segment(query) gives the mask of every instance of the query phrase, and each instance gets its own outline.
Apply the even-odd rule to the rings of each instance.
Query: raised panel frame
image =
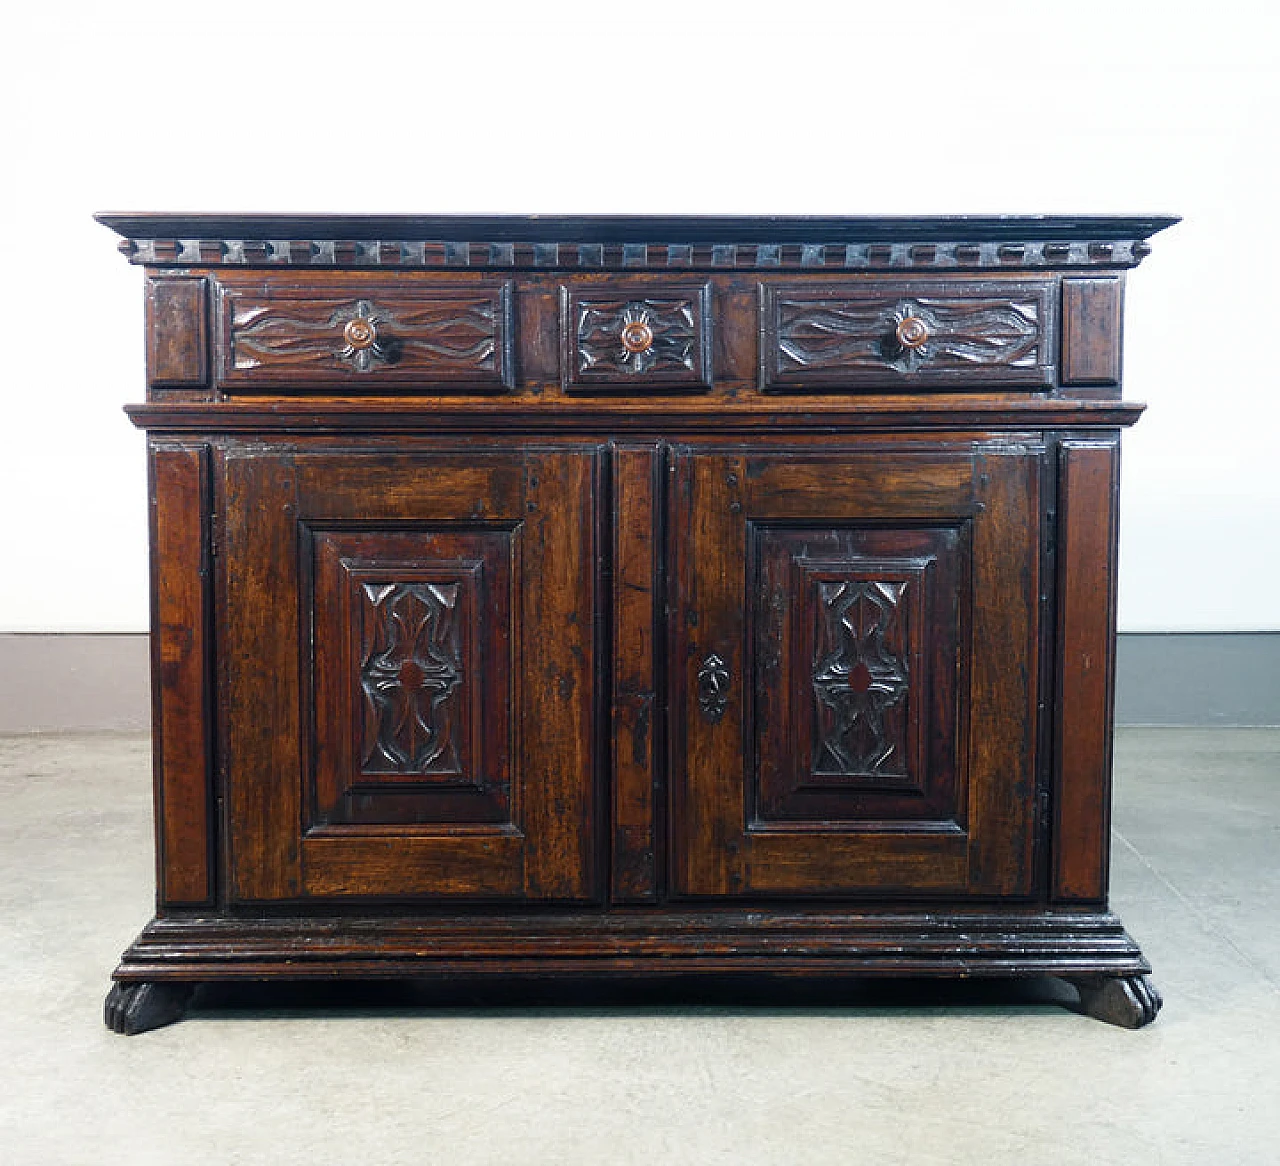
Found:
[[[753,831],[796,828],[852,830],[892,819],[916,829],[945,829],[964,820],[964,806],[957,801],[958,733],[956,702],[967,635],[961,612],[970,604],[971,522],[962,520],[952,524],[890,529],[882,526],[826,528],[750,523],[750,590],[755,602],[750,663],[754,814],[748,826]],[[843,610],[838,628],[825,618],[821,600],[827,590],[836,598],[875,605],[879,596],[896,615],[871,630],[870,640],[860,637]],[[845,757],[846,768],[830,764],[851,740],[877,746],[887,765],[858,765],[856,757]],[[843,644],[824,643],[823,631],[845,635]],[[845,726],[836,723],[840,705],[853,714]],[[871,666],[859,677],[857,664],[869,660]]]
[[[1038,443],[992,443],[944,450],[879,451],[870,444],[844,451],[720,450],[683,446],[676,455],[671,521],[674,530],[690,532],[687,541],[676,540],[672,577],[679,600],[671,628],[672,744],[672,890],[675,897],[838,896],[1029,897],[1035,893],[1038,690],[1040,475],[1045,450]],[[751,812],[750,701],[744,696],[751,636],[746,626],[749,528],[752,522],[915,525],[972,522],[972,602],[963,617],[967,631],[957,742],[961,789],[955,818],[897,822],[870,820],[850,826],[754,825]],[[710,651],[719,655],[730,678],[723,715],[705,718],[696,696],[698,662]]]
[[[221,628],[222,754],[226,760],[227,892],[230,903],[371,899],[429,901],[477,900],[591,902],[600,895],[602,859],[597,820],[601,797],[594,692],[597,653],[595,455],[592,450],[450,451],[376,453],[271,451],[237,447],[221,451],[219,465],[226,530],[218,584],[226,617]],[[518,534],[513,569],[518,633],[515,707],[521,725],[513,752],[512,815],[506,822],[334,823],[306,826],[307,743],[312,731],[305,682],[307,619],[305,595],[308,529],[450,524],[503,526]]]
[[[517,568],[518,526],[514,525],[372,530],[367,527],[305,530],[312,583],[307,589],[310,701],[315,712],[307,769],[310,826],[357,822],[455,823],[511,822],[514,678],[518,662],[514,652],[513,601],[520,579]],[[440,636],[429,606],[436,594],[452,601]]]

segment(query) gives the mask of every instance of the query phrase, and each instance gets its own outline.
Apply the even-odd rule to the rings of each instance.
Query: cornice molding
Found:
[[[570,269],[599,271],[688,270],[948,270],[1125,268],[1136,266],[1150,249],[1146,238],[1178,220],[1170,217],[1120,218],[1111,217],[783,218],[427,218],[408,216],[197,216],[102,214],[96,218],[124,236],[119,247],[132,263],[160,267],[264,267],[523,270]]]

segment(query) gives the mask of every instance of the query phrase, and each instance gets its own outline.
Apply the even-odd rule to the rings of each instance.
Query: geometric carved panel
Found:
[[[312,531],[314,574],[313,670],[315,743],[314,808],[316,823],[488,823],[509,821],[510,629],[511,531],[487,529],[414,531]]]
[[[906,751],[898,712],[904,705],[909,683],[907,659],[894,641],[901,640],[900,605],[908,583],[900,581],[849,578],[820,581],[813,679],[817,725],[814,773],[906,777]]]
[[[362,643],[359,675],[366,706],[363,721],[362,771],[420,775],[461,773],[455,737],[458,689],[462,679],[461,643],[456,617],[460,588],[459,583],[364,582],[360,586],[362,605]]]
[[[649,386],[671,390],[699,390],[711,384],[709,293],[707,285],[648,287],[612,286],[562,289],[563,383],[566,390],[610,387],[633,390]]]
[[[773,821],[828,823],[845,830],[860,820],[952,821],[958,812],[956,673],[960,659],[960,623],[968,541],[967,526],[914,529],[813,529],[772,525],[755,527],[758,571],[754,677],[758,825]]]

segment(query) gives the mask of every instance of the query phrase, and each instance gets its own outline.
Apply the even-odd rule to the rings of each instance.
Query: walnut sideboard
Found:
[[[105,1011],[111,1028],[134,1033],[180,1018],[194,984],[222,979],[747,974],[802,976],[1063,976],[1078,985],[1083,1012],[1136,1028],[1160,1008],[1142,953],[1107,906],[1119,433],[1142,411],[1120,395],[1123,282],[1169,217],[744,218],[101,215],[145,277],[147,400],[127,410],[149,439],[158,914],[123,956]]]

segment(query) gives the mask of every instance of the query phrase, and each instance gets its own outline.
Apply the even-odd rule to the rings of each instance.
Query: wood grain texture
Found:
[[[528,842],[525,864],[525,894],[531,899],[588,900],[599,896],[600,836],[598,808],[602,794],[597,766],[597,708],[595,574],[599,554],[595,518],[597,459],[580,452],[549,451],[530,452],[525,461],[525,538],[522,544],[522,605],[519,624],[525,692],[521,705],[522,823]]]
[[[650,402],[574,399],[562,401],[539,398],[508,402],[475,398],[453,404],[433,401],[408,409],[403,403],[322,399],[308,401],[228,402],[215,406],[172,402],[130,405],[125,410],[139,427],[166,433],[282,434],[439,435],[443,433],[488,436],[507,434],[523,437],[587,434],[597,439],[613,434],[635,437],[734,435],[751,437],[933,431],[952,434],[972,430],[1023,432],[1042,427],[1110,428],[1134,425],[1146,407],[1138,403],[1055,398],[1039,399],[1024,395],[1017,401],[1002,396],[985,400],[972,395],[959,400],[905,395],[822,401],[774,396],[763,407],[760,400],[717,400],[711,405],[696,399],[664,398],[659,409]]]
[[[613,450],[613,623],[611,736],[612,752],[612,901],[621,903],[652,902],[659,893],[658,793],[661,776],[658,762],[662,715],[658,671],[662,591],[658,537],[665,459],[660,445],[620,445]]]
[[[1026,565],[1038,548],[1037,452],[1016,447],[991,454],[955,450],[779,452],[742,457],[694,449],[678,457],[673,525],[691,536],[680,554],[672,652],[672,684],[694,685],[692,671],[709,650],[723,659],[731,679],[723,718],[709,718],[677,690],[684,736],[672,744],[679,824],[673,838],[677,890],[688,895],[769,894],[891,895],[919,891],[990,895],[1032,892],[1035,676],[1038,594],[1035,572]],[[882,801],[864,793],[841,813],[814,813],[811,820],[757,816],[747,795],[764,765],[764,806],[776,804],[776,793],[814,780],[795,771],[805,752],[782,745],[801,738],[796,722],[813,714],[784,711],[767,695],[752,702],[751,693],[778,683],[793,693],[812,684],[810,670],[773,662],[770,643],[753,645],[750,596],[760,593],[750,567],[762,554],[751,545],[754,531],[795,530],[794,545],[807,550],[806,534],[822,562],[825,531],[845,531],[842,548],[870,526],[908,546],[916,523],[941,520],[973,528],[972,583],[961,569],[949,589],[961,606],[947,621],[940,610],[921,636],[967,678],[945,714],[955,719],[950,757],[930,757],[943,772],[919,778],[932,797]],[[758,735],[788,734],[769,742],[761,758]]]
[[[229,480],[264,479],[252,501],[271,518],[227,530],[230,607],[261,612],[250,652],[230,625],[232,682],[254,693],[269,685],[275,709],[294,718],[291,731],[276,743],[275,782],[260,769],[261,742],[231,740],[229,781],[239,843],[233,860],[239,885],[282,889],[247,897],[492,897],[585,900],[597,893],[594,742],[594,598],[591,490],[594,459],[589,453],[425,454],[247,453],[228,462]],[[368,771],[364,699],[358,695],[365,617],[350,592],[368,581],[460,579],[478,569],[489,574],[489,587],[473,586],[476,626],[467,633],[469,666],[479,676],[456,725],[468,772],[398,776]],[[273,563],[269,579],[231,579],[230,573],[247,559]],[[232,732],[246,733],[249,710],[231,720]],[[312,684],[305,677],[308,644],[316,654]],[[315,790],[310,808],[301,801],[303,789]],[[411,669],[406,683],[425,679]],[[272,667],[287,657],[289,670]]]
[[[475,392],[502,392],[513,379],[513,332],[510,282],[472,282],[462,287],[444,288],[427,284],[409,285],[375,276],[343,282],[327,281],[308,286],[282,281],[245,281],[226,276],[219,280],[218,381],[230,393],[271,390],[315,392],[318,387],[340,385],[349,393],[378,392],[405,386],[430,385],[437,391],[461,388]]]
[[[975,466],[983,511],[974,524],[972,642],[974,646],[968,666],[970,705],[967,741],[970,827],[969,880],[994,895],[1023,896],[1034,890],[1033,854],[1037,814],[1035,792],[1039,657],[1039,565],[1040,527],[1039,467],[1044,448],[994,443],[983,449]]]
[[[930,817],[943,820],[957,813],[957,679],[964,654],[960,617],[968,602],[970,525],[963,520],[955,525],[896,530],[755,525],[753,536],[754,670],[755,830],[775,821],[826,823]]]
[[[825,283],[819,286],[761,283],[760,388],[777,392],[890,385],[917,388],[971,386],[988,389],[1003,385],[1041,386],[1052,383],[1054,375],[1052,285],[1048,280],[1036,283],[916,282]],[[909,321],[916,334],[911,343],[902,343],[903,328]]]
[[[208,285],[204,278],[160,277],[147,279],[145,299],[146,361],[148,386],[153,389],[175,388],[190,389],[203,387],[208,383],[209,367],[208,322]]]
[[[743,697],[746,595],[744,570],[748,529],[744,517],[746,457],[738,453],[704,453],[678,448],[671,468],[670,523],[681,534],[672,543],[674,589],[668,625],[668,664],[672,706],[670,880],[673,893],[687,895],[743,894],[748,874],[742,836],[745,813],[741,745],[746,707]],[[699,671],[712,653],[720,660],[725,677],[718,715],[704,713],[699,700]]]
[[[1111,757],[1114,699],[1116,497],[1119,469],[1119,446],[1113,441],[1090,442],[1072,439],[1061,443],[1058,509],[1058,665],[1055,731],[1053,898],[1062,901],[1102,902],[1106,899],[1109,859]]]
[[[508,529],[447,527],[406,531],[306,530],[312,567],[310,637],[311,700],[315,708],[310,820],[315,825],[362,822],[421,824],[510,822],[512,777],[513,560],[518,532],[514,519]]]
[[[1035,909],[819,910],[800,913],[760,907],[750,909],[680,910],[502,915],[294,917],[235,920],[199,917],[155,921],[126,953],[117,978],[127,982],[150,979],[241,979],[287,974],[291,977],[564,974],[669,975],[684,972],[758,972],[803,975],[947,975],[1076,974],[1139,975],[1151,969],[1113,914]]]
[[[615,284],[567,285],[562,288],[562,378],[565,392],[616,391],[698,391],[711,385],[711,285],[652,282],[641,284]]]
[[[151,538],[153,561],[164,566],[152,576],[152,708],[157,837],[157,899],[162,907],[210,903],[215,895],[212,745],[210,738],[212,679],[209,530],[210,500],[209,449],[202,445],[174,445],[150,442]]]
[[[1120,281],[1168,218],[794,219],[106,215],[149,276],[149,403],[128,408],[153,448],[160,916],[124,956],[106,1016],[127,1031],[177,1018],[179,996],[198,979],[315,976],[779,975],[1067,975],[1081,984],[1085,1012],[1120,1023],[1149,1022],[1156,1000],[1140,950],[1105,910],[1117,439],[1142,408],[1119,399]]]
[[[218,568],[219,608],[223,616],[219,629],[221,749],[227,830],[225,856],[229,900],[240,903],[296,898],[302,891],[300,843],[303,733],[301,720],[299,643],[301,632],[297,474],[291,456],[260,457],[237,449],[220,455],[217,467],[221,481],[220,508],[224,528]]]
[[[1082,385],[1114,386],[1119,384],[1121,375],[1121,338],[1123,282],[1121,278],[1064,279],[1062,285],[1062,385]]]

